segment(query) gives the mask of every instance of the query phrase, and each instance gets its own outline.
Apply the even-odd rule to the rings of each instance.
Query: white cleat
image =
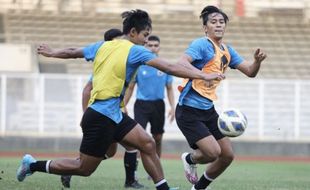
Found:
[[[182,159],[185,173],[185,175],[188,181],[193,184],[197,183],[198,179],[197,170],[196,164],[188,164],[186,160],[186,156],[190,153],[188,153],[187,152],[182,154],[181,159]]]

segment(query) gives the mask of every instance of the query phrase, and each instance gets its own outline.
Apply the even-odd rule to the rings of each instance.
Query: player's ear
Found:
[[[207,25],[203,25],[203,29],[206,34],[207,32]]]
[[[137,34],[137,30],[135,28],[131,28],[129,34],[132,38],[133,37]]]

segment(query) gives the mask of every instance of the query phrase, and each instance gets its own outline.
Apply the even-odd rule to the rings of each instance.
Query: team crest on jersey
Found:
[[[161,76],[165,74],[161,71],[157,71],[157,76]]]

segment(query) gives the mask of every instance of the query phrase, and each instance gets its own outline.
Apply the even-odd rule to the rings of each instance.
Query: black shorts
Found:
[[[154,134],[162,134],[164,133],[165,113],[165,104],[163,100],[148,101],[140,100],[137,99],[134,105],[134,119],[145,129],[146,129],[147,123],[150,122],[151,128],[151,133]]]
[[[137,125],[137,122],[132,119],[127,115],[123,113],[123,118],[121,122],[117,124],[111,119],[96,111],[91,108],[87,108],[83,116],[81,124],[83,133],[82,141],[80,147],[80,152],[89,155],[97,157],[104,157],[110,145],[115,142],[120,141],[124,138],[125,135]]]
[[[196,142],[207,136],[212,135],[213,135],[216,140],[218,140],[224,137],[224,136],[219,130],[217,124],[218,117],[219,117],[214,107],[208,110],[203,110],[183,105],[184,106],[177,105],[176,112],[176,121],[179,128],[181,130],[183,134],[186,138],[191,148],[196,149],[198,149]]]

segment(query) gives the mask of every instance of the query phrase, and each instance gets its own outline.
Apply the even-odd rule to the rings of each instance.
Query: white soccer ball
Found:
[[[232,108],[228,109],[226,109],[219,115],[218,122],[218,127],[221,133],[226,136],[231,137],[235,137],[239,136],[244,133],[244,132],[247,127],[248,122],[246,117],[240,110]]]

